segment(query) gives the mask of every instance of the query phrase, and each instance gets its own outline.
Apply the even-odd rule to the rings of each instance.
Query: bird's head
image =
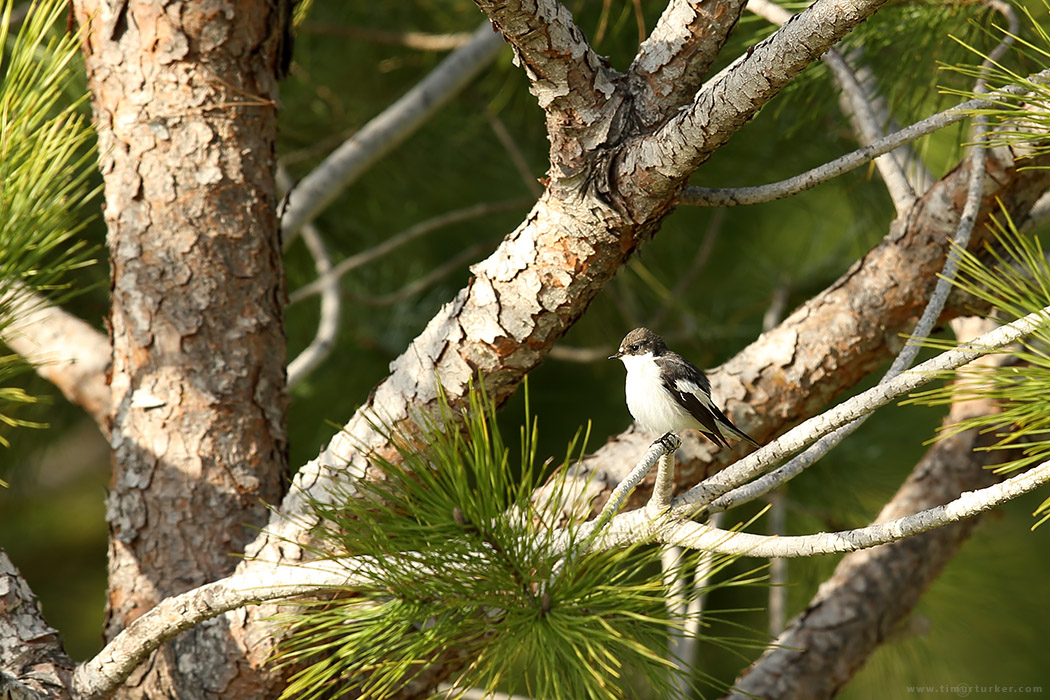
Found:
[[[659,356],[666,348],[662,338],[645,327],[634,329],[627,334],[622,341],[617,352],[607,359],[622,359],[629,356],[639,356],[649,354],[653,356]]]

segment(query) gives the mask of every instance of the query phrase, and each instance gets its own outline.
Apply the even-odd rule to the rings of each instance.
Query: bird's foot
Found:
[[[672,453],[678,449],[681,445],[681,440],[679,436],[672,432],[667,432],[657,440],[654,442],[661,444],[667,453]]]

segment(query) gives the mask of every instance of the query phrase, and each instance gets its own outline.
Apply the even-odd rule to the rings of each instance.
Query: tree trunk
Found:
[[[278,501],[286,467],[284,295],[274,182],[277,79],[287,18],[281,3],[224,1],[151,3],[132,0],[77,0],[76,18],[87,27],[83,45],[99,138],[100,166],[104,178],[112,295],[112,439],[114,470],[106,511],[111,530],[106,638],[113,636],[159,600],[226,575],[267,514],[262,503]],[[223,664],[228,636],[221,624],[202,626],[166,645],[129,681],[127,695],[138,697],[244,697],[261,695],[258,674],[233,658]]]

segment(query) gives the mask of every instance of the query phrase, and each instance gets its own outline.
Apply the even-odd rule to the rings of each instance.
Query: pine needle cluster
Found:
[[[1050,320],[1023,341],[1005,351],[1012,357],[1001,366],[966,366],[947,376],[954,380],[943,386],[912,395],[908,402],[934,406],[980,398],[995,400],[998,411],[965,419],[941,429],[938,440],[972,428],[993,435],[997,440],[984,450],[1010,450],[1019,455],[997,466],[998,472],[1016,471],[1050,459]],[[987,244],[982,255],[957,247],[953,252],[959,259],[959,271],[955,284],[964,291],[992,305],[998,318],[1011,321],[1050,306],[1050,265],[1038,237],[1020,234],[1009,216],[991,220],[996,240]],[[1050,517],[1049,499],[1037,511],[1047,513],[1040,522]],[[948,344],[926,340],[925,344],[946,349]]]
[[[991,131],[984,146],[1010,146],[1018,149],[1022,157],[1031,158],[1050,153],[1050,142],[1046,139],[1050,130],[1050,33],[1043,22],[1036,18],[1028,7],[1019,7],[1025,18],[1028,31],[1016,34],[997,26],[987,32],[996,34],[997,39],[1012,39],[1012,50],[1003,60],[994,60],[965,40],[954,37],[961,46],[988,62],[987,66],[959,64],[941,66],[947,70],[972,78],[984,78],[989,86],[988,93],[977,93],[971,90],[945,90],[950,94],[955,94],[970,99],[980,98],[995,103],[995,107],[971,110],[973,115],[986,115],[997,123],[997,128]],[[1015,93],[1004,91],[1007,86],[1020,87],[1027,94],[1019,101]],[[1050,13],[1050,3],[1043,0],[1044,10]]]
[[[92,131],[80,111],[87,93],[70,98],[74,62],[79,54],[78,37],[54,30],[68,10],[65,0],[38,0],[29,6],[25,21],[12,41],[10,30],[13,2],[0,2],[0,157],[0,329],[12,323],[15,310],[25,313],[30,292],[52,292],[62,288],[61,277],[70,271],[90,263],[87,246],[72,239],[84,225],[70,214],[91,197],[87,180],[93,169]],[[16,407],[36,400],[18,387],[0,387],[0,425],[36,427],[40,424],[14,418],[11,413]],[[0,356],[0,385],[27,368],[15,355]],[[0,446],[8,443],[0,434]]]
[[[667,655],[667,640],[684,624],[667,613],[668,590],[661,578],[652,546],[590,553],[572,525],[561,527],[549,520],[566,494],[554,487],[550,503],[535,503],[533,493],[543,475],[536,465],[535,421],[525,420],[520,463],[512,460],[495,424],[494,407],[481,391],[471,391],[469,405],[458,420],[446,403],[436,419],[419,419],[422,430],[412,437],[392,431],[388,435],[400,458],[392,462],[374,454],[371,461],[378,478],[362,480],[313,505],[321,521],[317,556],[347,563],[358,573],[366,571],[367,584],[350,588],[334,599],[302,603],[286,619],[292,635],[279,651],[279,662],[299,667],[283,697],[311,698],[334,697],[353,690],[367,698],[389,697],[413,679],[426,664],[437,662],[456,669],[441,697],[457,697],[468,687],[526,693],[533,698],[615,698],[639,695],[626,689],[634,682],[647,682],[655,697],[675,697],[673,661]],[[570,463],[580,434],[568,448],[563,466]]]

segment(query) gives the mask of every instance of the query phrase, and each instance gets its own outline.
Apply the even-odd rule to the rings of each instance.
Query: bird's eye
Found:
[[[630,346],[629,351],[633,353],[634,352],[638,351],[640,348],[640,344],[636,343]]]

